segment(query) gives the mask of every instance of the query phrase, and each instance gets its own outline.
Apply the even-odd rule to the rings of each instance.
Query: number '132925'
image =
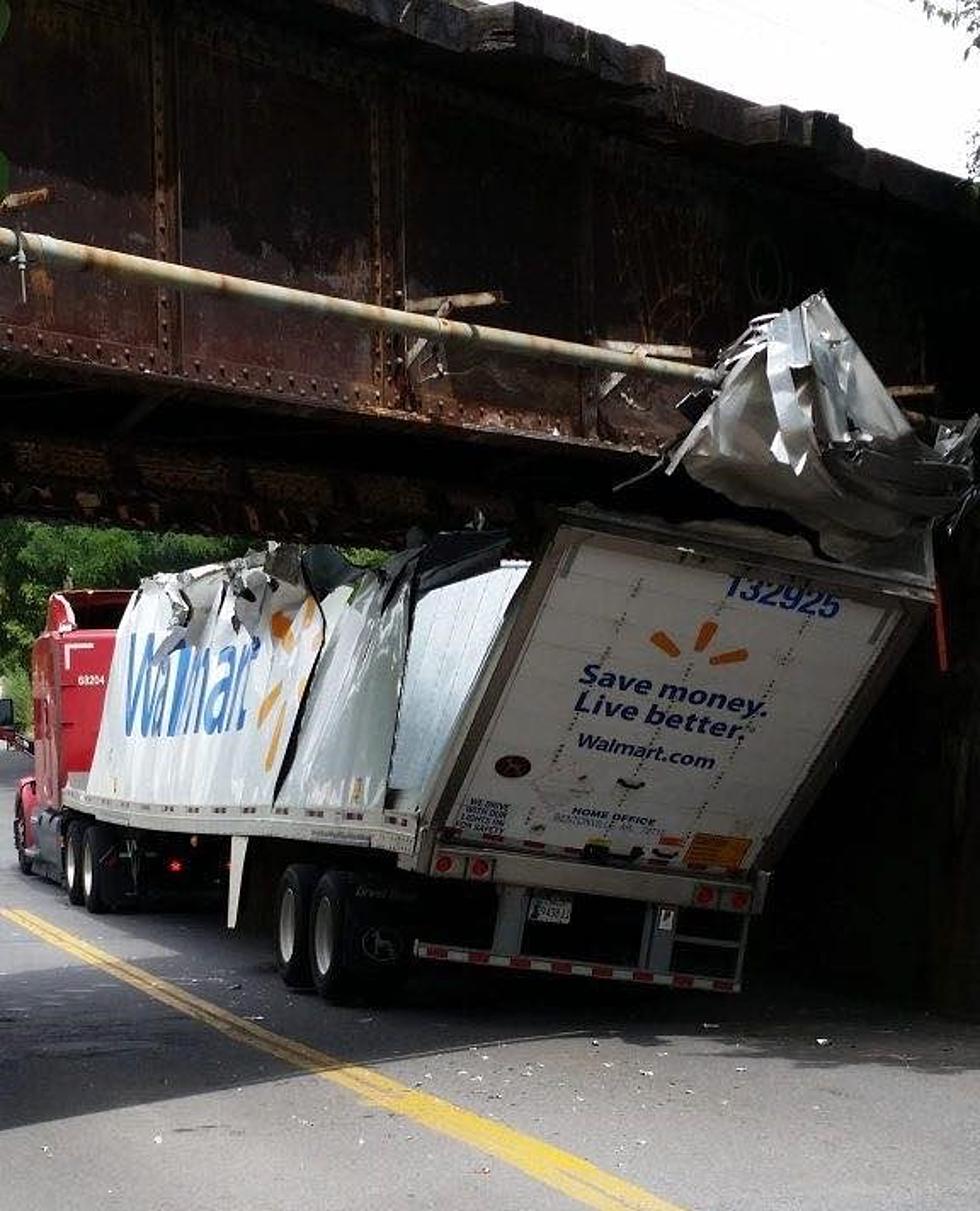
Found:
[[[775,584],[764,581],[749,581],[739,577],[732,577],[725,596],[738,598],[747,602],[800,613],[808,616],[832,619],[841,611],[841,601],[829,592],[787,584]]]

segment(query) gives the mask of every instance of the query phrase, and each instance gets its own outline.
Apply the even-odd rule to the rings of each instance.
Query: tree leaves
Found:
[[[920,0],[921,6],[927,18],[936,18],[944,24],[955,29],[964,29],[970,40],[964,50],[964,57],[968,56],[973,49],[980,49],[980,0],[958,0],[954,8],[928,0]]]
[[[920,5],[927,18],[935,18],[951,28],[965,30],[968,40],[964,49],[964,59],[968,58],[973,50],[980,50],[980,0],[957,0],[955,7],[951,8],[934,0],[911,0]],[[967,172],[974,182],[980,181],[980,125],[971,137],[967,158]]]
[[[239,539],[151,533],[70,525],[58,526],[16,519],[4,519],[0,521],[0,669],[17,664],[26,667],[33,639],[43,627],[48,596],[70,582],[77,588],[135,588],[143,576],[220,561],[244,554],[248,542]]]

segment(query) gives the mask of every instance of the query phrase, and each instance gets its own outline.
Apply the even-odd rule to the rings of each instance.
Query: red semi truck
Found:
[[[19,780],[14,807],[14,837],[19,866],[24,873],[45,874],[59,882],[66,880],[73,903],[81,903],[76,864],[85,860],[82,825],[66,812],[63,793],[71,776],[84,778],[90,770],[98,738],[118,625],[133,594],[127,590],[72,590],[51,594],[44,629],[34,643],[32,655],[34,773]],[[151,850],[160,871],[175,885],[186,883],[198,854],[189,850],[184,838],[170,836],[161,854]]]
[[[115,644],[116,629],[131,593],[112,590],[67,590],[50,596],[44,630],[34,643],[32,657],[34,717],[34,774],[20,781],[15,802],[14,829],[19,862],[25,873],[45,867],[60,873],[63,866],[62,793],[70,772],[89,771],[98,736],[107,681]]]

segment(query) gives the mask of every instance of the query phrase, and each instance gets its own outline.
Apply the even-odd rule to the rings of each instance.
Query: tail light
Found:
[[[695,889],[693,895],[693,902],[697,907],[704,908],[709,908],[717,906],[719,896],[717,888],[709,885],[698,885]]]
[[[745,889],[736,889],[725,892],[722,898],[722,907],[730,911],[742,913],[749,911],[752,899],[752,895],[750,891]]]
[[[474,857],[469,860],[467,872],[468,877],[472,879],[484,881],[488,879],[492,876],[494,865],[492,860],[482,857]]]
[[[184,862],[178,858],[172,858],[167,861],[166,866],[168,873],[173,874],[179,874],[183,872],[184,868]]]
[[[494,866],[493,860],[480,856],[467,858],[462,854],[441,850],[436,852],[432,864],[431,871],[434,876],[466,878],[478,881],[486,881],[492,877]]]
[[[437,876],[450,877],[462,877],[464,870],[464,860],[461,855],[449,853],[444,851],[437,851],[432,866],[432,873]]]

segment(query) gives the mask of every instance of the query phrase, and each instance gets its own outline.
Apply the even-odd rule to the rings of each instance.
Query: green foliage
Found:
[[[13,663],[0,667],[0,697],[13,699],[15,724],[18,729],[27,732],[33,731],[33,707],[31,681],[27,669],[21,664]]]
[[[390,552],[371,548],[353,547],[341,549],[343,554],[353,564],[364,567],[373,568],[381,566],[390,556]]]
[[[43,628],[49,594],[64,588],[135,588],[143,577],[159,572],[176,571],[242,556],[250,545],[247,540],[64,525],[55,525],[9,518],[0,520],[0,679],[4,685],[1,696],[14,698],[17,726],[30,730],[33,723],[29,669],[32,643]],[[349,548],[343,552],[349,560],[364,566],[379,566],[389,553],[368,548]]]
[[[87,588],[135,588],[141,578],[159,571],[171,571],[227,559],[243,554],[248,544],[244,540],[58,525],[4,518],[0,522],[0,672],[17,668],[28,669],[31,643],[43,626],[49,593],[66,587]]]

